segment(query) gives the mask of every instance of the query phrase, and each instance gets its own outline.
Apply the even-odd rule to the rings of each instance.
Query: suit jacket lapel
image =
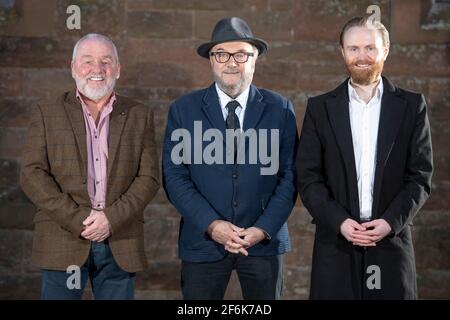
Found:
[[[265,108],[265,103],[261,101],[263,98],[259,91],[255,86],[251,85],[250,88],[249,95],[245,112],[243,127],[244,131],[251,128],[256,129],[258,123],[263,113]]]
[[[343,83],[332,93],[330,98],[326,101],[326,106],[330,122],[344,161],[349,185],[349,193],[351,201],[351,214],[357,218],[359,218],[359,200],[357,182],[357,178],[355,162],[349,111],[348,83],[348,79]]]
[[[378,133],[377,154],[377,161],[384,166],[391,150],[397,134],[405,110],[406,102],[396,90],[396,89],[390,81],[383,77],[384,93],[382,98]]]
[[[376,166],[374,185],[373,207],[372,208],[373,215],[377,214],[379,193],[385,165],[394,144],[404,113],[406,105],[406,101],[401,96],[394,86],[387,78],[383,77],[383,84],[384,88],[382,98],[378,134],[377,143]]]
[[[207,90],[203,98],[204,103],[205,103],[202,107],[203,111],[210,122],[214,128],[219,129],[222,134],[224,144],[225,142],[225,128],[226,130],[225,122],[217,93],[214,82]]]
[[[109,132],[108,155],[108,179],[110,176],[111,172],[115,159],[122,134],[123,128],[127,118],[128,114],[128,106],[126,102],[122,97],[116,95],[116,102],[110,115]]]
[[[87,172],[87,153],[86,134],[86,130],[82,107],[80,103],[76,97],[76,91],[72,89],[66,96],[64,102],[64,107],[68,116],[75,138],[79,156],[82,162],[82,166],[83,166],[81,174],[84,180],[86,180]]]

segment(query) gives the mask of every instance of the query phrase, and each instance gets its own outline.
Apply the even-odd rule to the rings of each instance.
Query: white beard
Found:
[[[77,88],[82,94],[92,101],[96,102],[105,97],[108,93],[112,92],[116,82],[116,78],[112,77],[113,78],[106,78],[106,84],[98,89],[94,89],[89,87],[87,78],[82,78],[74,73],[73,77],[75,80]],[[92,75],[88,76],[91,77]]]

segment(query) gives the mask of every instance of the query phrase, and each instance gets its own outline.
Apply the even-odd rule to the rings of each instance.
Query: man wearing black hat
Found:
[[[266,42],[253,36],[248,24],[238,17],[220,20],[214,28],[211,41],[198,47],[197,53],[210,61],[215,81],[210,87],[185,95],[171,105],[168,118],[163,153],[164,186],[169,199],[181,215],[179,242],[179,255],[182,260],[181,279],[182,294],[185,299],[223,299],[232,270],[236,270],[239,278],[244,299],[279,299],[282,291],[282,254],[290,250],[290,241],[286,221],[295,203],[296,191],[294,180],[294,164],[297,136],[295,117],[291,102],[274,92],[256,87],[251,84],[258,56],[266,52],[268,46]]]

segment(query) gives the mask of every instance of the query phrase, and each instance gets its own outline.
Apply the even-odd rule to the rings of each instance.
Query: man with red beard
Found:
[[[389,34],[384,25],[366,16],[351,19],[343,28],[340,38],[341,50],[350,78],[334,90],[320,96],[309,99],[302,129],[297,159],[298,189],[303,202],[313,218],[316,228],[312,267],[310,299],[417,299],[416,271],[411,231],[412,220],[430,194],[432,167],[432,151],[430,129],[424,95],[397,88],[386,78],[380,75],[389,52]]]
[[[159,189],[157,156],[154,139],[153,115],[151,110],[141,104],[114,93],[115,84],[120,75],[120,64],[116,47],[108,37],[97,34],[87,34],[75,44],[71,66],[77,88],[60,96],[55,101],[39,104],[32,112],[27,142],[22,159],[21,183],[24,191],[37,208],[32,260],[42,271],[41,299],[80,299],[89,278],[95,299],[132,299],[134,295],[135,272],[144,269],[147,264],[144,251],[143,222],[143,210]]]

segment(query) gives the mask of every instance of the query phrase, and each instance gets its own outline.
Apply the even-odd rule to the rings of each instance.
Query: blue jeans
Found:
[[[90,252],[86,263],[80,267],[79,289],[76,285],[72,290],[72,285],[77,283],[74,279],[77,273],[67,273],[64,271],[42,270],[42,282],[41,299],[46,300],[81,300],[88,278],[90,279],[93,293],[95,298],[101,300],[134,299],[134,293],[135,273],[129,273],[121,269],[117,264],[114,259],[107,241],[103,242],[92,242]]]

